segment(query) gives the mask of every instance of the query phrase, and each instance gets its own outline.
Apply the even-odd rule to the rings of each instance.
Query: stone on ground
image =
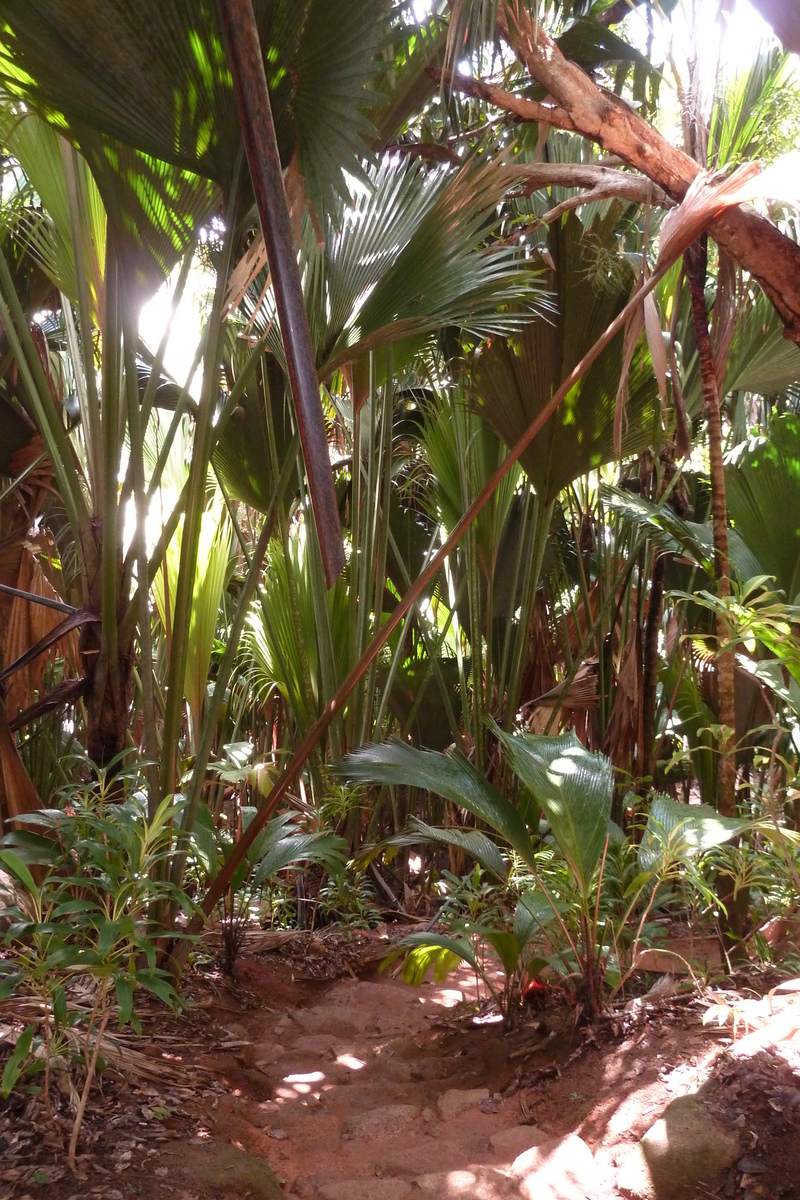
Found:
[[[319,1034],[305,1034],[295,1039],[293,1048],[296,1052],[317,1054],[321,1056],[329,1053],[340,1038],[335,1035]]]
[[[416,1105],[399,1104],[375,1108],[371,1111],[354,1116],[344,1123],[341,1136],[345,1140],[370,1141],[392,1137],[413,1122],[420,1115],[420,1109]]]
[[[624,1195],[640,1200],[670,1200],[687,1185],[713,1179],[736,1161],[740,1153],[738,1138],[712,1118],[705,1107],[696,1097],[686,1096],[672,1101],[661,1116],[626,1158],[618,1177],[618,1188]]]
[[[508,1179],[498,1171],[479,1167],[463,1170],[442,1171],[421,1176],[414,1181],[416,1187],[425,1195],[441,1200],[498,1200],[517,1195],[516,1190]]]
[[[273,1065],[284,1055],[285,1051],[283,1046],[276,1042],[264,1042],[255,1045],[254,1049],[253,1058],[256,1064],[263,1063],[266,1065]]]
[[[591,1150],[575,1133],[565,1137],[548,1140],[518,1156],[512,1165],[511,1174],[518,1182],[519,1194],[527,1200],[596,1200],[600,1191],[600,1180]]]
[[[232,1193],[241,1196],[248,1195],[255,1200],[282,1200],[284,1194],[266,1159],[249,1154],[231,1145],[209,1139],[202,1141],[192,1140],[170,1145],[161,1152],[159,1161],[170,1164],[175,1173],[184,1177],[203,1193],[212,1196],[221,1196]]]
[[[488,1099],[490,1094],[487,1088],[465,1090],[459,1089],[450,1089],[438,1097],[437,1106],[441,1118],[446,1121],[454,1119],[469,1109],[478,1106],[482,1100]]]
[[[548,1141],[552,1140],[552,1135],[545,1133],[541,1130],[528,1125],[520,1125],[501,1130],[491,1135],[489,1141],[491,1150],[496,1154],[501,1155],[512,1161],[529,1149],[537,1147]]]

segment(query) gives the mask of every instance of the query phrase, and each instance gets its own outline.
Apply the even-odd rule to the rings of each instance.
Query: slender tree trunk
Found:
[[[658,638],[662,610],[666,556],[657,553],[653,564],[647,617],[644,637],[642,699],[642,776],[652,780],[655,772],[656,760],[655,722],[657,703],[658,663]]]
[[[690,292],[692,316],[698,351],[708,432],[716,589],[719,599],[725,599],[731,595],[726,502],[719,393],[705,300],[707,253],[705,241],[699,241],[687,252],[684,259]],[[734,656],[731,649],[718,655],[716,660],[717,712],[719,722],[731,732],[722,742],[718,774],[717,805],[720,813],[727,816],[735,815],[735,787],[736,769],[734,753],[735,745]],[[730,639],[728,623],[718,617],[716,631],[719,645]]]
[[[87,752],[90,760],[103,769],[123,750],[127,742],[130,704],[133,686],[134,653],[130,639],[110,647],[99,622],[85,625],[80,633],[79,650],[86,679]],[[101,572],[88,582],[90,610],[100,615],[103,609]],[[117,553],[118,589],[122,583],[121,551]],[[118,611],[116,615],[117,623],[122,613]]]

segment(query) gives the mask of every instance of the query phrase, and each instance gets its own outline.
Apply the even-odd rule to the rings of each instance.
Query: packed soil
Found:
[[[539,997],[539,1009],[527,1008],[514,1032],[505,1034],[466,968],[415,989],[377,970],[376,960],[386,947],[377,935],[327,939],[302,935],[262,953],[254,941],[239,960],[235,982],[214,969],[196,970],[187,981],[188,1005],[177,1019],[154,1007],[145,1015],[143,1037],[123,1036],[119,1061],[112,1054],[87,1110],[75,1173],[67,1168],[70,1083],[54,1076],[54,1119],[45,1119],[40,1100],[15,1096],[0,1105],[0,1200],[156,1199],[273,1200],[280,1196],[327,1200],[400,1200],[418,1195],[496,1200],[519,1195],[507,1177],[518,1154],[538,1140],[578,1134],[593,1153],[597,1200],[618,1200],[617,1168],[675,1097],[696,1093],[720,1127],[737,1135],[742,1156],[720,1175],[679,1192],[680,1199],[800,1197],[800,1054],[791,1040],[738,1058],[729,1027],[702,1025],[710,994],[659,984],[650,995],[622,1003],[592,1026],[576,1020],[576,1010],[557,997]]]

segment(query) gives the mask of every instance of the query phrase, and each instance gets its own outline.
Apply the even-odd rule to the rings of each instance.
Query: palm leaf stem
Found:
[[[359,644],[359,609],[358,592],[359,570],[359,549],[361,537],[362,471],[361,440],[361,424],[363,407],[358,407],[354,405],[352,428],[351,489],[350,504],[350,559],[348,577],[348,662],[356,662],[362,653]],[[355,744],[354,732],[356,724],[355,704],[348,706],[347,723],[350,745]]]
[[[307,530],[306,551],[309,556],[309,570],[311,574],[311,600],[314,608],[320,677],[320,699],[324,707],[329,703],[336,691],[337,675],[334,651],[333,631],[331,625],[331,614],[327,601],[324,572],[313,508],[305,490],[301,463],[298,455],[296,462],[304,501],[303,508]],[[332,757],[337,761],[342,751],[343,724],[339,713],[329,728],[329,744]]]
[[[503,728],[508,730],[512,727],[516,714],[526,655],[529,649],[529,628],[540,574],[555,503],[554,499],[544,504],[536,499],[533,515],[533,544],[527,556],[526,561],[520,617],[516,625],[516,635],[510,675],[507,686],[504,723]]]
[[[360,656],[366,643],[369,616],[373,609],[370,585],[370,565],[374,568],[375,560],[373,535],[375,522],[376,494],[376,460],[375,447],[377,431],[377,391],[375,353],[369,351],[369,389],[368,402],[369,424],[367,447],[367,477],[364,489],[364,525],[363,540],[358,546],[359,577],[358,582],[358,615],[356,631],[356,654]],[[366,718],[364,711],[366,698],[362,689],[354,698],[354,737],[356,745],[365,740]]]
[[[433,644],[424,622],[419,623],[420,633],[433,674],[439,685],[440,693],[454,742],[458,742],[458,726],[449,695],[442,676],[439,655],[440,649],[455,617],[455,607],[452,607],[437,642]],[[412,610],[402,628],[395,653],[392,660],[375,719],[374,729],[380,731],[397,671],[401,665],[406,636],[411,627]],[[412,582],[390,529],[389,534],[389,542],[399,566],[405,586],[410,587]],[[430,557],[439,531],[435,529],[426,560]],[[414,723],[410,715],[403,730],[404,737]],[[424,679],[420,691],[425,687]],[[412,708],[414,717],[417,712]]]
[[[81,219],[82,210],[77,167],[77,150],[62,137],[61,150],[69,213],[77,292],[81,358],[73,358],[76,378],[80,371],[79,362],[83,367],[82,386],[77,388],[79,399],[85,399],[85,410],[82,410],[87,446],[87,458],[92,496],[97,515],[102,519],[106,495],[102,482],[104,478],[103,465],[103,439],[95,370],[90,298],[87,278],[82,266],[86,259]]]
[[[231,878],[258,834],[280,803],[337,712],[410,609],[418,600],[500,484],[581,377],[623,327],[636,307],[655,288],[669,268],[663,263],[630,300],[574,368],[510,450],[453,528],[434,557],[402,599],[385,624],[381,627],[340,686],[335,697],[313,724],[275,785],[267,803],[261,807],[229,859],[209,888],[202,902],[201,911],[208,916],[230,883]],[[197,916],[189,923],[189,930],[200,928],[202,917]],[[185,951],[177,950],[178,963],[185,961]]]
[[[608,591],[596,617],[589,628],[581,642],[564,679],[560,685],[566,690],[572,681],[584,658],[589,647],[596,638],[604,620],[616,601],[617,595],[617,588]],[[620,589],[623,593],[636,567],[636,553],[632,551],[626,570],[625,575],[620,585]],[[559,711],[558,704],[552,710],[544,731],[546,735],[550,733]],[[576,630],[578,628],[577,613],[574,609]],[[645,541],[645,535],[640,535],[641,542]],[[587,614],[590,610],[586,608]]]
[[[279,504],[276,511],[276,521],[285,564],[290,613],[294,631],[295,647],[299,664],[298,683],[304,709],[310,717],[315,711],[314,698],[311,689],[311,675],[303,625],[295,567],[290,548],[289,530],[283,505]],[[265,395],[265,407],[273,479],[279,477],[277,450],[271,405]],[[315,753],[312,760],[312,778],[316,791],[321,792],[322,780],[322,768],[321,755]],[[302,476],[302,466],[297,453],[291,463],[296,466]],[[266,393],[266,374],[262,370],[262,387]],[[262,605],[266,617],[269,605]],[[273,641],[278,644],[276,636]]]
[[[435,648],[435,657],[431,659],[428,669],[422,679],[416,693],[412,705],[401,732],[401,738],[406,739],[412,730],[428,688],[434,678],[441,680],[441,669],[438,657],[439,650],[452,622],[454,614],[451,610],[443,627],[439,641]],[[457,723],[445,689],[442,685],[441,690],[446,699],[446,705],[449,709],[451,730],[455,745],[460,741]]]
[[[466,576],[462,574],[462,579],[457,592],[455,587],[452,568],[448,558],[443,565],[443,570],[448,588],[448,601],[453,617],[456,653],[459,675],[459,688],[461,699],[462,716],[465,734],[470,737],[472,730],[468,688],[462,642],[462,631],[457,611],[457,605],[463,588],[466,584]]]
[[[157,765],[159,753],[153,662],[151,621],[148,588],[142,586],[137,589],[140,654],[139,674],[142,694],[142,714],[145,760],[145,772],[148,784],[148,820],[152,822],[162,798]],[[148,564],[146,538],[147,505],[144,472],[142,412],[140,407],[132,328],[128,322],[125,340],[125,374],[131,466],[136,523],[133,538],[137,570],[140,581],[146,578]]]
[[[148,593],[162,563],[168,547],[178,527],[181,518],[185,510],[189,493],[189,481],[187,480],[172,511],[163,526],[161,533],[148,561],[145,581],[137,580],[136,588],[127,606],[119,625],[119,639],[123,644],[132,634],[138,620],[140,598],[139,593],[142,586]]]
[[[152,500],[161,483],[164,470],[171,453],[174,440],[183,417],[192,402],[190,386],[197,370],[204,358],[211,333],[210,320],[204,328],[184,385],[178,397],[163,443],[160,448],[147,488],[148,503]]]
[[[237,160],[227,211],[227,221],[216,285],[208,327],[208,335],[205,349],[203,383],[190,466],[173,627],[180,634],[173,638],[167,675],[166,705],[162,746],[161,788],[164,794],[172,793],[177,775],[177,756],[183,704],[183,684],[186,672],[189,620],[205,496],[206,479],[213,441],[213,417],[217,399],[219,351],[223,326],[224,303],[235,228],[234,216],[238,199],[241,159],[241,154]]]
[[[33,416],[45,442],[77,546],[85,552],[85,540],[89,526],[89,515],[76,473],[73,456],[68,437],[60,420],[8,268],[6,258],[0,248],[0,321],[6,333],[24,384],[34,409]]]
[[[251,601],[260,587],[259,579],[265,554],[274,529],[276,515],[280,513],[284,494],[293,470],[299,447],[299,439],[296,433],[279,476],[252,556],[248,554],[245,541],[229,500],[223,491],[236,535],[240,542],[248,569],[227,639],[226,648],[218,669],[213,692],[204,709],[202,730],[187,792],[187,803],[181,826],[181,838],[186,842],[194,828],[207,769],[214,743],[223,702],[235,664],[241,638]],[[178,888],[182,886],[188,845],[176,852],[172,870],[172,880]]]
[[[522,524],[514,562],[510,593],[513,602],[518,593],[520,574],[523,560],[528,561],[528,540],[530,535],[531,523],[535,516],[538,501],[532,488],[527,488]],[[498,684],[499,694],[504,694],[515,624],[508,619],[504,633]]]
[[[36,469],[47,457],[47,451],[42,451],[22,470],[0,494],[0,507],[9,498],[24,481],[28,476],[32,474]],[[37,600],[43,599],[37,596]]]
[[[473,522],[465,532],[464,546],[470,626],[470,640],[472,652],[471,670],[473,683],[472,694],[472,726],[475,751],[475,765],[479,772],[483,772],[484,758],[484,684],[483,623],[481,619],[480,567],[477,549],[477,530]],[[464,424],[457,410],[454,414],[453,428],[456,441],[459,486],[462,510],[468,508],[470,494],[474,494],[470,469],[473,458],[464,442]],[[470,429],[467,423],[466,432]]]
[[[106,251],[105,303],[103,316],[102,395],[101,432],[102,438],[101,510],[99,515],[101,535],[101,595],[100,599],[101,643],[93,678],[93,690],[96,704],[100,707],[106,686],[110,687],[112,703],[116,712],[123,711],[122,682],[119,667],[118,590],[119,585],[117,499],[122,430],[120,425],[122,369],[121,350],[121,307],[119,265],[109,233]]]
[[[163,368],[164,361],[170,338],[174,321],[183,296],[193,260],[197,239],[195,234],[185,252],[182,260],[178,278],[171,299],[163,331],[141,401],[141,429],[146,427],[153,408]]]
[[[374,529],[372,544],[375,550],[374,569],[374,593],[372,606],[376,631],[380,627],[386,578],[386,567],[389,525],[389,511],[392,471],[391,454],[392,450],[394,393],[393,382],[393,357],[391,345],[388,349],[387,375],[383,390],[383,408],[381,420],[381,437],[375,482]],[[364,737],[365,741],[374,713],[374,700],[377,672],[377,660],[374,660],[368,672],[365,692]]]
[[[142,430],[146,429],[152,412],[175,316],[183,294],[192,260],[195,242],[192,242],[184,257],[162,336],[140,404],[141,415],[140,424]],[[164,445],[159,455],[148,486],[148,502],[154,493],[162,476],[165,463],[169,455],[177,427],[189,400],[189,388],[202,358],[205,329],[199,341],[191,367],[178,399]],[[133,486],[132,465],[130,461],[120,491],[120,507],[124,505],[132,493]]]

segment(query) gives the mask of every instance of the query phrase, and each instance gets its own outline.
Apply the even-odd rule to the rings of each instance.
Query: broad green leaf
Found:
[[[738,531],[756,555],[762,571],[772,575],[789,603],[795,603],[800,595],[800,418],[788,413],[774,418],[771,423],[769,437],[754,437],[726,470],[725,481],[729,511]],[[800,359],[798,348],[787,342],[791,348]]]
[[[12,996],[18,985],[24,981],[26,977],[24,972],[17,971],[13,971],[7,974],[4,971],[0,977],[0,1002],[7,1000]],[[9,961],[7,966],[12,967],[12,965]]]
[[[461,755],[420,750],[398,741],[376,744],[368,744],[346,757],[336,769],[337,773],[350,779],[416,787],[429,790],[468,810],[476,817],[490,826],[510,844],[529,866],[535,866],[533,844],[524,821],[514,806],[496,789]]]
[[[415,846],[421,843],[428,843],[456,848],[464,851],[488,870],[500,880],[506,880],[507,870],[500,851],[494,842],[485,834],[478,830],[462,828],[440,828],[430,826],[416,817],[412,817],[408,831],[388,838],[384,844],[388,846]]]
[[[115,978],[115,988],[118,1006],[119,1006],[119,1023],[122,1027],[130,1021],[133,1011],[133,989],[129,978],[123,975],[117,975]]]
[[[480,971],[471,941],[467,938],[452,938],[445,935],[423,933],[403,939],[401,946],[409,948],[403,969],[403,980],[419,987],[428,971],[433,965],[435,982],[441,982],[451,970],[455,968],[461,960],[466,961],[474,970]]]
[[[528,890],[522,896],[516,906],[514,917],[514,933],[522,950],[533,937],[553,921],[557,915],[555,910],[544,894],[538,890]]]
[[[68,1019],[68,1014],[66,996],[65,990],[61,985],[57,985],[52,992],[51,1003],[56,1026],[66,1026]]]
[[[97,951],[101,958],[107,957],[112,950],[120,935],[120,922],[103,921],[99,932],[97,944]]]
[[[16,879],[32,894],[36,894],[38,890],[33,877],[27,866],[17,854],[9,850],[0,850],[0,862],[9,872]]]
[[[606,756],[588,751],[572,733],[559,737],[539,737],[528,734],[507,734],[495,727],[508,755],[511,766],[525,786],[529,788],[543,809],[557,844],[573,871],[583,894],[587,897],[591,879],[605,847],[613,790],[613,769]]]
[[[507,930],[488,930],[484,935],[485,939],[493,948],[499,957],[507,976],[511,977],[518,968],[521,950],[521,946],[514,932]]]
[[[277,872],[300,862],[318,862],[324,864],[328,871],[335,873],[342,871],[346,861],[347,844],[342,838],[332,833],[320,832],[294,833],[284,837],[268,848],[259,863],[253,876],[253,886],[257,887],[267,879],[274,876]]]
[[[178,997],[174,987],[169,982],[163,973],[151,970],[137,970],[135,976],[137,983],[144,987],[169,1007],[175,1007]]]
[[[27,1026],[17,1039],[13,1050],[6,1063],[0,1083],[0,1093],[6,1100],[15,1085],[20,1074],[25,1060],[29,1054],[36,1029],[35,1025],[31,1024]]]
[[[689,805],[676,801],[665,795],[660,794],[655,796],[651,804],[648,819],[638,851],[638,864],[643,871],[655,871],[663,869],[671,863],[692,857],[699,853],[724,843],[748,828],[751,820],[721,816],[708,805]]]

